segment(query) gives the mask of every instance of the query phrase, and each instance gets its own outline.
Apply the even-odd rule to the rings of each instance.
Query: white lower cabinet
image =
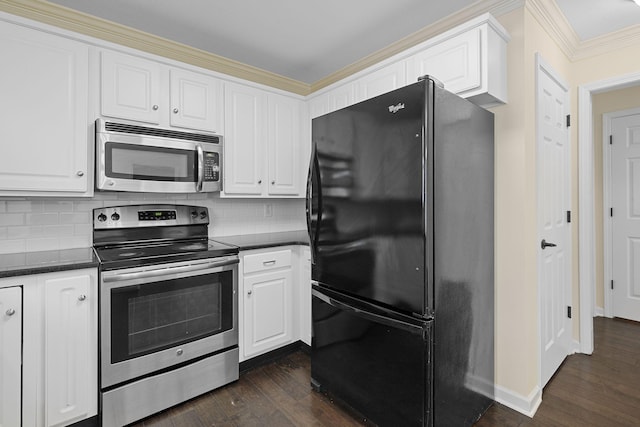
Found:
[[[18,286],[0,289],[0,410],[0,427],[20,426],[21,421],[21,391],[22,387],[21,380],[22,348],[22,288]]]
[[[272,248],[268,250],[258,250],[241,253],[242,279],[240,287],[241,296],[239,300],[241,305],[240,329],[241,333],[240,344],[241,361],[258,355],[288,344],[294,341],[293,331],[292,300],[292,253],[291,249]]]
[[[45,300],[45,377],[45,414],[47,426],[58,426],[81,420],[95,414],[97,394],[96,382],[97,374],[95,363],[96,334],[92,329],[92,314],[97,294],[92,288],[92,275],[87,272],[79,274],[43,277]],[[93,282],[95,286],[95,275]]]
[[[98,398],[97,377],[97,269],[91,268],[0,279],[0,345],[2,349],[0,391],[0,426],[35,426],[39,427],[66,426],[97,415]],[[14,315],[7,316],[14,310]]]
[[[311,345],[312,331],[311,303],[312,299],[311,290],[311,259],[310,248],[306,246],[302,246],[298,248],[300,253],[299,262],[299,282],[298,287],[299,293],[299,324],[300,340],[309,346]]]

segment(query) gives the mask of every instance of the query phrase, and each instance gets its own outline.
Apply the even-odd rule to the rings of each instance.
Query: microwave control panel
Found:
[[[219,181],[220,177],[220,170],[219,153],[215,152],[204,152],[204,181]]]

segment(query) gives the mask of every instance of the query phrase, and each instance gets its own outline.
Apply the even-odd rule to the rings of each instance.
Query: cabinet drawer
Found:
[[[243,271],[245,274],[249,273],[274,269],[291,266],[291,250],[284,250],[278,251],[264,253],[247,255],[243,257],[244,265]]]

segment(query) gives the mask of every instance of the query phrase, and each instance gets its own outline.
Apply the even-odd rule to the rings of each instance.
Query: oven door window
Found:
[[[112,142],[106,142],[105,147],[105,176],[113,178],[160,181],[181,182],[196,182],[197,154],[195,150],[190,150]]]
[[[111,338],[112,364],[175,346],[180,345],[229,330],[233,327],[233,271],[224,271],[219,273],[202,275],[111,289]]]

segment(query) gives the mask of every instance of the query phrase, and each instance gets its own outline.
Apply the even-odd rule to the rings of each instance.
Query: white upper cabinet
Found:
[[[406,85],[406,75],[404,62],[398,62],[387,66],[381,69],[366,75],[356,81],[356,97],[355,102],[359,102],[385,93]]]
[[[440,35],[428,42],[425,48],[407,59],[407,83],[414,83],[420,76],[429,75],[442,82],[445,89],[469,100],[480,106],[489,107],[507,102],[507,44],[509,37],[503,27],[490,15],[486,14]]]
[[[266,148],[266,99],[263,92],[253,88],[228,82],[225,86],[225,130],[224,170],[223,189],[225,194],[241,194],[249,196],[260,196],[263,192],[263,181],[267,179],[264,175],[264,152]]]
[[[509,37],[505,29],[489,14],[485,14],[396,55],[355,75],[337,83],[322,93],[309,98],[309,115],[313,118],[416,82],[419,77],[429,75],[443,83],[446,90],[457,94],[485,108],[507,102],[507,44]]]
[[[480,28],[475,28],[469,31],[431,47],[415,55],[408,60],[409,79],[413,84],[419,76],[429,75],[442,82],[447,90],[459,94],[478,88],[481,84],[480,43]]]
[[[109,51],[101,51],[101,113],[105,116],[159,125],[222,133],[223,116],[222,82],[214,77],[178,68],[168,67],[156,62],[130,55]]]
[[[279,95],[272,94],[268,95],[268,167],[269,179],[267,191],[269,195],[280,195],[297,196],[300,192],[301,184],[299,169],[303,167],[300,152],[301,135],[300,126],[300,117],[301,103],[291,98]]]
[[[101,51],[101,111],[103,115],[113,117],[155,124],[160,124],[160,98],[161,76],[160,67],[158,63],[131,56],[108,51]],[[169,104],[161,106],[169,109]]]
[[[307,166],[302,158],[301,116],[302,102],[292,98],[271,93],[240,84],[229,83],[225,84],[225,138],[223,196],[232,197],[302,197],[303,178],[301,170]]]
[[[223,90],[221,81],[211,77],[181,69],[170,69],[171,107],[170,121],[172,126],[203,130],[222,134],[223,112]]]
[[[92,195],[93,183],[88,150],[91,133],[88,127],[88,47],[76,41],[5,22],[0,22],[0,57],[2,61],[2,78],[0,82],[0,115],[2,122],[0,129],[0,196],[45,195],[64,195],[83,196]]]

